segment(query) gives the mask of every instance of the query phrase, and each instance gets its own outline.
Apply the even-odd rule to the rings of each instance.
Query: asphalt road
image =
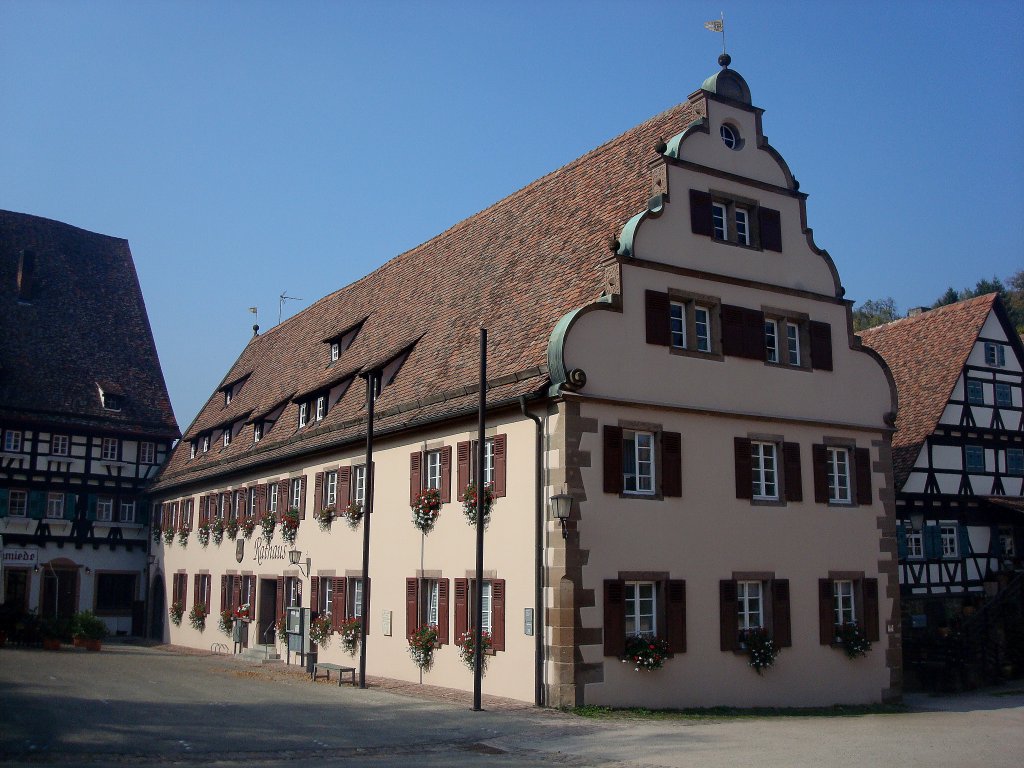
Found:
[[[384,685],[361,690],[320,680],[315,684],[294,670],[254,667],[232,657],[186,655],[164,648],[108,645],[98,654],[66,648],[60,652],[0,648],[0,763],[6,766],[212,766],[258,768],[354,766],[481,767],[590,766],[597,768],[769,767],[976,766],[991,768],[1024,766],[1024,686],[944,698],[913,697],[909,713],[847,717],[740,718],[712,721],[594,720],[485,698],[485,712],[470,712],[467,696],[407,687],[427,697],[398,694]]]

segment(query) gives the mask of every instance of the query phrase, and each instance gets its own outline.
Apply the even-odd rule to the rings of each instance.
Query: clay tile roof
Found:
[[[376,405],[378,430],[403,428],[471,411],[475,407],[480,323],[488,328],[489,403],[541,391],[546,384],[546,346],[551,331],[564,312],[598,299],[605,287],[602,263],[609,257],[609,244],[629,218],[645,207],[651,191],[650,161],[656,158],[655,145],[689,125],[694,109],[687,102],[664,112],[390,261],[365,277],[325,297],[270,331],[251,339],[224,381],[236,379],[239,371],[253,371],[228,408],[265,413],[292,393],[307,393],[327,385],[340,372],[379,366],[410,349],[409,354],[393,382],[384,388]],[[365,434],[365,385],[357,377],[321,423],[298,430],[296,402],[291,402],[259,443],[240,437],[229,446],[189,459],[188,441],[224,419],[223,398],[210,397],[156,483],[161,489],[357,439]],[[333,364],[327,340],[362,323],[356,337]]]
[[[171,438],[179,436],[128,242],[31,215],[0,210],[0,422],[43,422]],[[31,298],[19,301],[18,282],[19,262],[23,250],[35,253]],[[99,389],[123,397],[119,412],[102,408]]]
[[[862,343],[880,353],[892,372],[898,390],[898,411],[893,442],[894,478],[897,489],[902,487],[926,438],[934,431],[971,350],[996,300],[997,294],[993,293],[930,310],[923,313],[860,332]]]

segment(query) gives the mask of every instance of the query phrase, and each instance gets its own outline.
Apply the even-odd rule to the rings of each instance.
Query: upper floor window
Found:
[[[828,447],[828,462],[827,467],[828,479],[829,501],[835,503],[847,504],[852,502],[850,478],[850,453],[847,448],[837,447]]]
[[[340,356],[340,343],[336,341],[330,343],[330,359],[332,362],[338,360]]]
[[[250,488],[247,500],[248,507],[247,512],[247,517],[251,518],[255,518],[257,514],[258,504],[258,496],[255,488]]]
[[[302,478],[293,478],[290,482],[290,488],[289,499],[291,508],[300,509],[302,508]]]
[[[228,447],[231,443],[232,437],[232,433],[230,425],[224,429],[223,436],[223,446]]]
[[[102,393],[102,404],[104,409],[114,411],[120,411],[122,408],[122,400],[121,396],[111,393]]]
[[[8,515],[12,517],[25,517],[27,514],[27,500],[28,496],[26,491],[22,490],[10,490],[8,500]]]
[[[772,319],[766,319],[764,324],[765,330],[765,338],[766,360],[771,363],[778,363],[780,358],[779,353],[778,328],[779,321]]]
[[[958,526],[954,524],[950,525],[944,524],[940,526],[940,538],[942,554],[942,558],[959,558],[958,539]]]
[[[719,240],[728,240],[728,211],[726,205],[716,202],[712,204],[712,214],[714,237]]]
[[[101,456],[102,460],[115,461],[119,459],[120,447],[119,439],[114,438],[102,438]]]
[[[65,456],[69,455],[69,436],[65,435],[58,435],[56,434],[51,437],[51,454],[58,456]]]
[[[140,443],[140,463],[145,464],[154,464],[156,461],[155,443],[147,441]]]
[[[325,473],[324,478],[324,506],[334,507],[337,501],[337,495],[338,475],[337,471],[330,471]]]
[[[736,234],[736,241],[743,245],[751,245],[751,237],[749,216],[749,212],[746,208],[736,207],[734,211]]]
[[[647,290],[645,296],[646,332],[646,343],[668,346],[676,350],[709,353],[716,351],[715,334],[713,326],[716,322],[718,300],[712,297],[686,293],[674,290],[665,293]]]
[[[686,326],[686,316],[685,305],[679,302],[670,302],[670,324],[671,346],[684,349],[687,347]]]
[[[656,585],[651,581],[626,581],[624,598],[625,602],[625,632],[627,636],[634,635],[657,636]]]
[[[202,449],[204,453],[209,451],[211,443],[211,436],[208,434],[203,436],[203,440]]]
[[[57,492],[48,492],[47,497],[46,518],[59,519],[64,518],[65,498],[63,493]]]
[[[924,552],[923,535],[921,531],[907,531],[906,535],[907,555],[911,558],[924,558]]]
[[[124,523],[135,523],[135,518],[136,504],[134,500],[130,500],[122,499],[120,503],[120,521]]]
[[[425,452],[425,467],[424,488],[429,489],[441,489],[442,465],[442,453],[439,449]]]
[[[1024,449],[1020,448],[1008,448],[1006,452],[1006,457],[1007,473],[1011,475],[1018,476],[1024,475]]]
[[[993,367],[1005,367],[1005,346],[1001,344],[990,342],[985,342],[984,347],[986,364]]]
[[[736,581],[737,605],[737,625],[742,637],[743,632],[755,629],[760,629],[765,626],[762,587],[762,581]]]
[[[1014,557],[1016,553],[1013,527],[1000,527],[998,530],[1000,554],[1005,557]]]
[[[729,149],[736,150],[741,147],[741,142],[738,131],[732,126],[724,122],[720,128],[720,136],[723,142]]]
[[[969,445],[965,447],[966,465],[966,470],[972,472],[981,472],[985,470],[985,452],[983,446]]]
[[[760,206],[755,200],[742,198],[726,193],[714,191],[706,192],[690,189],[691,229],[694,234],[710,237],[716,241],[781,252],[781,219],[779,211]]]
[[[325,395],[321,395],[316,398],[315,405],[315,417],[316,421],[322,420],[326,414],[327,406],[327,399]]]
[[[4,452],[20,452],[22,449],[22,432],[18,430],[4,430]]]
[[[278,503],[279,487],[277,483],[270,483],[267,487],[267,508],[269,512],[277,514],[278,510]]]
[[[112,498],[108,496],[99,496],[96,501],[96,520],[103,522],[108,522],[112,521],[114,504]]]
[[[655,493],[655,476],[654,433],[624,429],[622,433],[623,483],[623,489],[624,493],[651,494]]]
[[[224,390],[224,405],[226,406],[230,404],[232,400],[232,388],[228,388]]]
[[[1003,407],[1012,407],[1012,391],[1010,385],[1007,383],[999,382],[995,384],[995,400],[997,405]]]
[[[786,325],[788,364],[794,366],[801,366],[800,338],[800,331],[799,326],[791,322],[787,322]]]
[[[366,479],[366,465],[358,465],[353,467],[353,501],[361,504],[365,503]]]
[[[752,494],[755,500],[775,500],[779,499],[778,490],[777,448],[776,443],[758,441],[751,441]]]
[[[702,352],[712,352],[711,339],[711,310],[707,307],[700,305],[694,305],[694,321],[696,345],[696,350]]]
[[[253,434],[254,438],[254,442],[258,442],[262,439],[263,433],[263,426],[262,422],[256,422],[254,425],[254,430]]]
[[[298,408],[298,426],[301,428],[305,426],[308,422],[308,402],[300,402]]]
[[[856,623],[856,618],[854,584],[852,580],[844,579],[835,579],[833,583],[833,601],[834,625],[839,626]]]
[[[967,379],[966,387],[967,395],[967,401],[969,404],[980,405],[984,404],[984,387],[982,382],[977,379]]]

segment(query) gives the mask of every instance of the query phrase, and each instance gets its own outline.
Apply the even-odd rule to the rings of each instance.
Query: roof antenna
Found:
[[[303,300],[300,298],[287,296],[286,291],[279,295],[279,315],[278,324],[281,323],[283,307],[285,302],[288,300]]]
[[[259,330],[258,319],[258,309],[255,305],[249,308],[249,312],[255,315],[254,321],[256,321],[252,327],[254,336],[258,335]]]
[[[713,20],[705,22],[704,25],[705,29],[715,32],[721,33],[722,37],[723,53],[718,62],[723,66],[728,66],[728,62],[723,63],[721,59],[729,57],[726,51],[726,46],[724,20],[724,11],[722,11],[720,20]]]

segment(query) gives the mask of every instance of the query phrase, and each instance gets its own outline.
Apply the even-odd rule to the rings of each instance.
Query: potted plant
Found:
[[[171,603],[169,609],[169,617],[172,623],[176,626],[180,626],[184,612],[184,607],[182,601],[176,600]]]
[[[300,522],[298,509],[293,507],[287,510],[282,518],[282,537],[285,542],[289,544],[294,544],[296,539]]]
[[[665,659],[669,657],[670,653],[668,642],[660,638],[641,635],[631,635],[626,638],[624,655],[622,659],[623,663],[632,663],[635,671],[654,671],[663,667]]]
[[[268,543],[273,540],[273,535],[277,522],[274,514],[268,510],[269,511],[264,512],[259,521],[259,524],[262,529],[262,536]]]
[[[169,527],[162,532],[164,543],[169,546],[174,541],[175,532],[173,528]]]
[[[477,523],[477,506],[478,502],[477,497],[476,487],[474,483],[470,483],[465,489],[463,495],[463,511],[469,525],[475,527]],[[494,502],[493,483],[485,483],[483,487],[484,491],[483,496],[484,505],[483,516],[484,527],[486,528],[489,522],[491,510]]]
[[[197,529],[197,540],[202,547],[207,547],[209,543],[211,530],[210,524],[207,522],[202,522]]]
[[[358,648],[361,636],[361,624],[359,619],[354,618],[343,621],[339,631],[342,649],[351,656],[354,656]]]
[[[755,669],[758,675],[762,674],[764,669],[771,668],[778,653],[778,649],[770,635],[762,628],[747,629],[741,633],[741,647],[745,646],[749,658],[748,665]]]
[[[240,522],[239,526],[245,540],[249,540],[253,534],[256,524],[255,518],[251,517],[246,517]],[[271,527],[271,537],[273,532],[273,527]]]
[[[219,546],[222,542],[225,530],[224,521],[219,517],[214,519],[210,526],[211,535],[215,544]]]
[[[429,671],[433,663],[433,655],[438,638],[438,630],[436,625],[424,625],[411,634],[408,639],[410,656],[416,665],[422,671]]]
[[[153,541],[154,543],[158,543],[161,537],[162,531],[159,525],[154,525],[151,530]]]
[[[180,546],[185,547],[187,546],[190,530],[187,526],[183,526],[178,533],[178,542]]]
[[[421,492],[412,508],[413,523],[424,535],[429,534],[433,528],[439,516],[442,503],[439,489],[429,488]]]
[[[227,536],[230,541],[236,541],[240,528],[238,519],[233,517],[228,519],[227,523],[225,525],[224,529]]]
[[[314,512],[314,516],[321,531],[329,531],[331,528],[333,520],[335,517],[335,506],[328,506]]]
[[[218,627],[226,636],[231,637],[232,635],[233,625],[235,616],[233,611],[229,609],[221,610],[219,617]]]
[[[328,615],[318,615],[311,623],[309,633],[310,640],[318,646],[326,647],[330,642],[331,635],[333,630],[331,623],[331,617]]]
[[[282,643],[286,643],[288,635],[286,623],[284,617],[276,619],[275,625],[277,640]]]
[[[40,619],[39,626],[40,633],[44,650],[60,650],[61,646],[61,628],[60,623],[57,619],[49,617],[44,617]]]
[[[347,524],[351,530],[355,530],[359,525],[363,516],[363,503],[356,501],[352,501],[345,509],[343,513]]]
[[[207,610],[205,604],[196,602],[193,606],[189,614],[190,625],[196,630],[200,632],[205,631],[205,623]]]
[[[99,651],[101,647],[101,641],[109,634],[105,623],[91,611],[76,613],[72,620],[72,635],[78,645],[82,646],[91,651]]]
[[[467,668],[473,671],[475,664],[475,631],[471,630],[462,634],[458,639],[457,644],[459,648],[460,659]],[[490,634],[487,630],[482,630],[481,635],[481,645],[482,649],[481,662],[481,674],[485,674],[488,658],[488,653],[492,647],[492,639]]]
[[[847,622],[836,628],[836,642],[841,645],[848,658],[852,659],[865,655],[871,648],[871,643],[866,638],[859,625],[854,622]]]

